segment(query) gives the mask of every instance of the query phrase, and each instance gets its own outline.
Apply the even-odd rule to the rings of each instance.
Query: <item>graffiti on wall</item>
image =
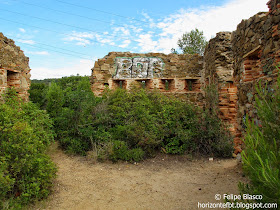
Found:
[[[115,75],[112,77],[115,79],[136,78],[153,78],[162,77],[163,67],[164,69],[164,63],[161,58],[151,57],[139,57],[129,58],[117,57],[115,60],[116,70]]]

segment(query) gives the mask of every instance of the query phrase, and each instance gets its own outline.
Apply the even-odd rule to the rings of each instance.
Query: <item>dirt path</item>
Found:
[[[238,194],[238,190],[237,185],[240,180],[243,180],[241,171],[237,164],[236,160],[231,159],[211,162],[206,160],[189,161],[182,157],[167,156],[163,155],[159,157],[145,161],[136,165],[127,163],[112,164],[110,163],[93,163],[81,157],[71,157],[66,155],[60,150],[56,148],[51,155],[54,161],[59,166],[58,176],[55,183],[54,192],[47,201],[45,201],[42,208],[42,202],[37,209],[79,209],[83,210],[90,209],[174,209],[197,209],[197,202],[215,202],[214,198],[215,194]]]

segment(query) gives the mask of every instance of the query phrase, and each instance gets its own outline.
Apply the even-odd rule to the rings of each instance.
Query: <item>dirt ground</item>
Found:
[[[58,176],[55,182],[54,191],[52,195],[45,201],[36,204],[32,209],[63,209],[67,210],[74,209],[80,210],[100,209],[104,210],[111,209],[197,209],[198,202],[215,202],[215,194],[238,194],[238,181],[246,181],[242,176],[242,172],[240,167],[235,159],[219,160],[209,161],[208,159],[192,160],[187,157],[160,155],[155,158],[147,160],[137,164],[125,163],[96,163],[83,157],[68,156],[56,147],[52,149],[51,156],[58,167]]]

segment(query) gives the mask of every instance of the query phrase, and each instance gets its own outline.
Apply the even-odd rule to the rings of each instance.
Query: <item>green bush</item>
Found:
[[[56,135],[57,133],[57,138],[62,148],[71,153],[85,155],[88,150],[92,149],[91,139],[94,132],[91,125],[92,121],[92,111],[96,104],[96,100],[92,92],[90,87],[89,78],[87,77],[71,76],[73,77],[66,77],[59,80],[58,79],[56,83],[52,82],[48,90],[46,98],[47,100],[46,108],[48,112],[54,121],[55,129]]]
[[[37,104],[41,109],[45,108],[46,104],[46,97],[45,97],[48,87],[46,84],[42,83],[31,83],[30,89],[29,92],[30,96],[29,97],[30,101],[34,102],[32,103],[37,103]]]
[[[52,130],[52,122],[45,111],[39,110],[37,106],[31,103],[21,103],[19,99],[17,99],[15,91],[10,91],[5,98],[5,103],[0,104],[0,161],[0,207],[18,208],[32,201],[44,198],[50,193],[50,188],[52,184],[52,180],[55,176],[56,168],[53,162],[44,154],[47,148],[54,138],[54,134]]]
[[[140,148],[129,149],[126,142],[116,140],[112,142],[112,150],[110,156],[109,154],[109,159],[113,161],[113,162],[117,162],[119,160],[123,160],[133,162],[137,162],[143,159],[144,154],[145,154],[143,150]]]
[[[201,115],[200,122],[198,128],[196,132],[197,136],[196,137],[196,141],[197,149],[198,153],[206,155],[208,154],[212,154],[213,156],[226,158],[232,156],[233,148],[233,140],[232,136],[230,132],[227,128],[225,124],[221,121],[216,113],[211,113],[210,111],[206,110]]]
[[[119,89],[113,92],[109,92],[104,100],[94,108],[92,126],[95,131],[93,137],[94,142],[98,144],[105,141],[112,141],[113,146],[117,143],[122,142],[122,146],[123,156],[115,155],[113,159],[127,159],[125,150],[131,150],[135,148],[140,148],[145,152],[144,157],[153,156],[155,152],[161,150],[167,153],[174,154],[178,154],[198,152],[202,154],[223,157],[229,157],[232,153],[232,147],[230,134],[223,125],[218,116],[207,112],[203,112],[192,105],[164,95],[157,92],[148,92],[142,89],[138,90],[133,90],[129,93],[125,90]]]
[[[247,193],[253,195],[263,195],[262,203],[276,203],[280,206],[280,79],[278,78],[277,86],[273,89],[267,87],[262,87],[260,83],[257,88],[256,105],[257,111],[261,124],[259,125],[247,119],[246,126],[247,126],[245,139],[244,141],[246,148],[242,153],[243,167],[246,174],[250,180],[250,185],[243,184],[239,186],[242,193]]]
[[[46,97],[46,109],[54,121],[57,138],[62,148],[69,152],[84,155],[90,151],[96,150],[95,157],[101,159],[108,158],[114,161],[118,159],[132,161],[154,156],[157,151],[163,151],[170,154],[175,154],[192,153],[197,152],[206,155],[212,155],[222,157],[227,157],[231,155],[232,150],[231,139],[218,116],[212,113],[204,112],[193,105],[189,103],[180,101],[174,97],[169,97],[156,91],[152,92],[148,92],[143,89],[133,89],[129,92],[123,89],[118,89],[114,91],[107,90],[102,98],[95,97],[91,91],[88,77],[66,77],[51,83],[48,89]]]

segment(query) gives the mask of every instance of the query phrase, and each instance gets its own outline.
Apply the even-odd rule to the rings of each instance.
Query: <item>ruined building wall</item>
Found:
[[[129,90],[134,87],[142,87],[149,90],[156,89],[163,93],[175,95],[180,98],[194,102],[199,105],[203,104],[201,89],[201,72],[203,68],[203,57],[198,55],[183,55],[171,54],[167,55],[160,53],[153,53],[141,54],[125,52],[112,52],[103,58],[95,62],[95,66],[92,70],[92,75],[91,86],[94,93],[100,97],[107,86],[110,89],[115,89],[119,87]]]
[[[189,100],[200,104],[204,104],[203,92],[201,86],[205,86],[209,84],[215,84],[217,88],[219,96],[218,106],[220,111],[219,115],[221,119],[230,125],[230,129],[235,136],[234,140],[235,152],[236,154],[242,151],[242,143],[241,136],[244,129],[244,119],[247,114],[255,123],[260,125],[261,123],[257,118],[254,99],[256,92],[255,87],[258,82],[265,83],[272,87],[277,78],[278,72],[275,66],[280,63],[280,0],[272,0],[267,3],[270,12],[261,12],[248,19],[242,21],[234,32],[223,32],[217,33],[216,37],[210,40],[203,57],[196,55],[179,55],[171,54],[167,55],[156,53],[141,54],[121,53],[111,53],[96,62],[92,74],[92,90],[97,95],[101,95],[107,85],[111,89],[115,89],[121,85],[124,88],[129,89],[136,84],[141,85],[144,80],[146,89],[158,89],[162,92],[169,94],[180,96],[186,96]]]
[[[239,136],[236,131],[237,99],[237,87],[234,82],[233,74],[234,70],[233,66],[234,62],[231,41],[231,32],[221,32],[216,34],[216,37],[210,40],[208,45],[205,50],[204,57],[204,71],[203,75],[204,85],[213,84],[217,88],[218,94],[218,100],[219,116],[222,120],[228,124],[230,130],[234,136],[234,145],[236,150],[240,144],[239,140]],[[206,105],[208,103],[206,100]]]
[[[275,82],[277,77],[278,71],[275,67],[280,61],[280,0],[273,0],[268,2],[269,12],[267,13],[259,13],[247,20],[243,20],[237,27],[236,31],[233,32],[232,37],[232,45],[234,60],[234,74],[235,82],[238,88],[238,115],[237,113],[238,132],[242,133],[244,125],[244,119],[247,114],[256,124],[260,125],[261,122],[258,121],[256,114],[255,103],[256,85],[260,80],[263,85],[267,82],[271,87]]]
[[[29,58],[25,56],[23,52],[19,47],[15,45],[14,41],[6,37],[0,32],[0,99],[1,101],[1,96],[5,91],[9,87],[14,87],[18,93],[21,98],[25,101],[27,101],[29,96],[28,91],[30,84],[30,77]]]

